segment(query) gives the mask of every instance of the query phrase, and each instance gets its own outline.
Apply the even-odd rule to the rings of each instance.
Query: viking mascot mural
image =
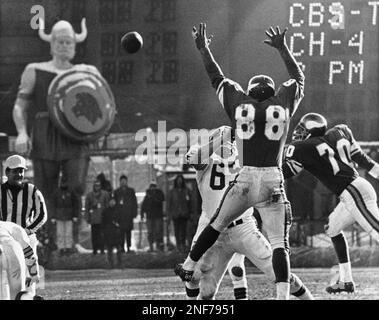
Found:
[[[87,36],[86,22],[83,17],[81,24],[81,33],[76,33],[69,22],[62,20],[57,22],[52,28],[51,33],[47,34],[44,28],[44,22],[40,20],[39,35],[41,39],[50,43],[51,61],[31,63],[26,66],[22,74],[16,101],[13,110],[13,117],[18,134],[15,143],[16,152],[29,155],[33,162],[34,174],[34,183],[42,192],[46,199],[48,213],[51,214],[51,196],[58,187],[59,176],[65,176],[69,186],[79,198],[83,193],[89,165],[89,144],[104,135],[110,128],[113,122],[115,114],[115,104],[113,95],[107,83],[95,66],[84,64],[72,64],[71,61],[75,55],[76,44],[84,41]]]

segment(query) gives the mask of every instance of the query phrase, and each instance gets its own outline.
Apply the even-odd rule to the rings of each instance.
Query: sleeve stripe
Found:
[[[27,258],[27,259],[31,257],[33,254],[34,253],[31,247],[29,246],[28,246],[23,250],[25,258]]]
[[[303,168],[302,164],[299,162],[295,160],[291,159],[290,162],[291,162],[295,165],[301,168]]]
[[[297,173],[294,169],[291,163],[289,162],[287,162],[287,164],[292,173],[295,174]]]
[[[223,80],[222,80],[217,89],[216,92],[217,95],[223,109],[225,109],[224,102],[224,86],[223,88],[224,83],[228,81],[226,78]]]
[[[216,90],[216,94],[218,95],[220,94],[220,90],[221,90],[223,85],[227,80],[227,78],[224,78],[220,83]]]
[[[36,206],[36,215],[35,219],[32,224],[27,227],[33,232],[35,232],[45,223],[47,219],[47,215],[46,208],[43,196],[42,195],[38,190],[36,193],[35,202],[37,202]]]
[[[302,165],[297,162],[293,160],[289,160],[288,162],[287,160],[287,163],[291,171],[295,174],[299,173],[302,169]]]

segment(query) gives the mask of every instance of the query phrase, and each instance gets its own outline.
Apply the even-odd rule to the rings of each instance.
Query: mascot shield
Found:
[[[113,123],[116,111],[114,98],[109,86],[104,78],[90,69],[84,69],[76,68],[65,72],[56,76],[51,83],[49,87],[47,101],[51,120],[61,133],[72,139],[77,141],[88,142],[94,141],[103,136],[109,130]]]

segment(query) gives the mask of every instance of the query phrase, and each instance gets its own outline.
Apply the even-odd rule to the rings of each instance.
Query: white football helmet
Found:
[[[225,163],[230,164],[235,162],[237,154],[236,143],[235,144],[233,129],[229,126],[222,126],[218,128],[211,131],[210,138],[210,142],[214,141],[214,150],[211,156],[212,160],[217,163]]]

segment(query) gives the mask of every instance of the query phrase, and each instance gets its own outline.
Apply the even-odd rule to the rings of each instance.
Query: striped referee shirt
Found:
[[[34,233],[47,221],[47,212],[45,202],[42,193],[32,184],[28,183],[24,183],[21,189],[16,194],[11,190],[13,189],[8,182],[1,184],[0,200],[1,216],[3,221],[9,221],[17,224],[33,233]]]

